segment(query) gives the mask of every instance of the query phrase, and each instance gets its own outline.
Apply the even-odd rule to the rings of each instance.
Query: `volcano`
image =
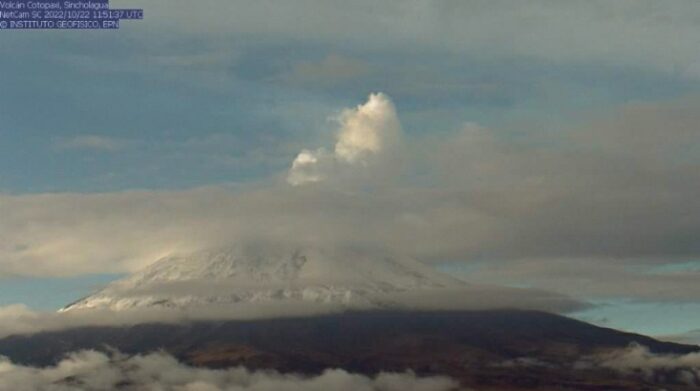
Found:
[[[186,313],[211,305],[219,310],[220,319],[184,319],[176,322],[149,322],[124,326],[87,326],[0,338],[0,355],[25,365],[46,366],[59,362],[67,353],[84,350],[117,351],[131,355],[165,352],[190,365],[213,368],[244,367],[250,369],[314,375],[332,367],[367,375],[410,370],[420,376],[444,375],[453,378],[466,389],[491,390],[690,390],[700,388],[700,379],[689,379],[684,369],[665,368],[642,371],[622,372],[595,365],[595,357],[641,345],[652,354],[675,355],[698,354],[700,347],[659,341],[645,336],[596,326],[540,309],[574,308],[581,303],[547,292],[476,286],[437,271],[411,258],[354,251],[261,249],[230,247],[162,258],[142,271],[108,285],[105,289],[61,309],[61,317],[74,314],[162,310]],[[266,306],[282,308],[296,304],[313,305],[326,310],[304,315],[269,312],[261,318],[236,318],[237,311]]]
[[[348,309],[392,308],[401,305],[392,297],[401,293],[439,289],[456,289],[469,287],[465,282],[441,273],[412,259],[393,255],[375,256],[355,251],[308,250],[278,251],[231,247],[163,258],[140,272],[109,285],[102,291],[64,307],[61,311],[84,309],[108,309],[117,311],[149,307],[184,308],[213,304],[229,304],[289,302],[300,302],[333,305]]]
[[[364,251],[315,248],[293,249],[269,247],[251,247],[231,246],[166,257],[161,259],[139,272],[110,284],[99,292],[65,306],[60,312],[92,310],[127,311],[171,310],[187,312],[203,312],[211,309],[228,319],[264,312],[266,317],[364,310],[432,310],[496,309],[512,308],[558,312],[565,312],[581,308],[586,305],[562,295],[544,291],[498,287],[469,283],[441,272],[414,259],[404,256]]]

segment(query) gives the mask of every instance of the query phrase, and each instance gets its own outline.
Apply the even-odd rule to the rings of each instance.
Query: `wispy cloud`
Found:
[[[353,2],[329,1],[322,4],[310,1],[291,4],[276,4],[275,14],[270,14],[268,5],[248,2],[215,0],[208,2],[209,6],[193,12],[191,16],[209,22],[188,27],[187,33],[208,36],[220,36],[224,34],[269,37],[284,40],[329,44],[335,46],[361,46],[371,50],[384,49],[431,53],[438,51],[465,53],[484,58],[503,58],[524,57],[564,63],[596,63],[648,68],[670,73],[680,71],[695,77],[698,58],[696,52],[698,29],[695,19],[700,12],[700,8],[695,1],[680,0],[666,7],[658,7],[654,1],[621,0],[613,3],[602,1],[579,3],[561,2],[554,6],[550,2],[541,0],[511,3],[478,0],[469,2],[443,1],[386,1],[379,4],[366,1]],[[152,3],[150,11],[161,16],[157,22],[163,27],[176,32],[182,30],[179,9],[188,9],[186,1],[178,0],[174,3],[162,1]],[[139,33],[145,26],[134,26]],[[297,22],[301,19],[305,20],[303,26]]]
[[[111,152],[119,150],[123,148],[127,145],[127,141],[111,137],[96,135],[84,134],[86,135],[79,135],[69,138],[61,139],[54,142],[54,147],[59,150],[85,150],[104,151]]]
[[[319,61],[301,61],[294,64],[290,70],[274,78],[291,85],[329,87],[341,85],[365,76],[370,73],[371,68],[368,63],[355,59],[336,54],[330,54]]]

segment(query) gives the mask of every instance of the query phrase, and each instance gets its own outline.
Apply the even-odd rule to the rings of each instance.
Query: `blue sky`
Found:
[[[38,310],[56,310],[90,293],[96,292],[110,282],[124,276],[117,274],[106,274],[104,275],[88,275],[66,278],[31,278],[25,277],[5,278],[0,281],[2,285],[2,297],[0,297],[0,306],[22,303]]]
[[[700,105],[700,28],[696,22],[700,7],[694,0],[661,5],[653,1],[580,2],[438,1],[341,2],[337,1],[246,2],[210,0],[202,1],[114,1],[112,6],[145,8],[145,20],[124,22],[120,31],[2,31],[0,44],[5,52],[0,61],[0,193],[22,205],[40,194],[97,194],[110,197],[134,190],[149,192],[180,191],[204,187],[259,188],[282,177],[301,149],[332,144],[335,134],[334,115],[364,102],[370,92],[385,92],[396,106],[406,140],[420,164],[411,165],[398,187],[409,188],[434,175],[445,192],[469,194],[483,188],[502,194],[493,208],[520,216],[526,228],[514,223],[478,240],[467,250],[441,254],[418,248],[413,255],[436,259],[448,255],[467,276],[479,261],[478,278],[508,285],[521,278],[524,285],[556,290],[583,300],[610,303],[581,315],[618,327],[661,335],[700,328],[700,320],[689,315],[696,293],[682,290],[698,273],[682,265],[700,257],[695,241],[697,218],[683,218],[698,212],[697,189],[691,185],[699,164],[693,154],[700,145],[692,112]],[[0,232],[26,232],[26,239],[0,241],[0,304],[20,302],[39,309],[54,309],[147,262],[131,238],[120,251],[104,251],[103,239],[90,236],[89,248],[81,253],[64,243],[83,240],[84,217],[78,200],[74,215],[14,210]],[[628,292],[612,289],[613,284],[568,290],[566,273],[547,275],[537,270],[555,259],[575,271],[585,263],[585,278],[614,271],[618,279],[638,278]],[[460,135],[466,125],[488,129],[488,142],[453,152],[456,160],[444,161],[431,156]],[[98,257],[91,266],[59,273],[60,267],[34,268],[16,253],[24,246],[40,249],[30,258],[39,265],[49,265],[57,259]],[[75,236],[55,243],[39,228],[65,221],[64,233],[76,230]],[[171,250],[165,244],[148,247],[148,256]],[[129,224],[114,216],[115,231]],[[98,206],[90,206],[91,216],[102,213]],[[558,232],[570,232],[566,240],[557,240]],[[10,201],[2,199],[0,209],[10,209]],[[669,294],[661,285],[679,286]],[[146,222],[158,226],[158,216]],[[536,193],[529,186],[542,182]],[[654,319],[673,319],[665,324]]]

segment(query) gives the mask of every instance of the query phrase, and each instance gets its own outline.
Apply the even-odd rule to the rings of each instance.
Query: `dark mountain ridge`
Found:
[[[190,364],[215,368],[242,365],[252,369],[273,369],[284,372],[318,373],[327,368],[341,368],[362,374],[375,374],[381,371],[399,371],[412,370],[420,375],[440,374],[452,376],[468,386],[477,386],[481,389],[510,389],[505,387],[544,389],[566,387],[572,389],[611,389],[607,388],[590,388],[599,385],[624,390],[640,389],[643,379],[632,379],[604,370],[574,371],[575,364],[581,357],[639,344],[656,353],[683,354],[700,351],[700,347],[658,341],[644,336],[596,326],[561,316],[537,311],[494,310],[490,311],[430,311],[418,312],[382,311],[351,312],[311,317],[269,319],[238,321],[215,321],[180,324],[145,324],[127,327],[86,327],[27,335],[16,335],[0,340],[0,354],[18,363],[39,366],[51,365],[71,351],[87,349],[106,351],[116,349],[127,354],[139,354],[163,350]],[[504,364],[523,358],[536,361],[538,365],[519,367]]]

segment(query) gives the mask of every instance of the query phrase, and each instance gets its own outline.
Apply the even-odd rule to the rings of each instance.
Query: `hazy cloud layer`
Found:
[[[63,139],[56,141],[54,145],[56,149],[63,150],[85,150],[108,151],[115,151],[122,148],[126,145],[125,141],[109,137],[96,135],[79,135],[71,138]]]
[[[696,19],[700,12],[700,7],[694,0],[680,0],[661,6],[652,0],[623,0],[612,3],[602,0],[579,3],[562,2],[555,4],[545,0],[536,0],[514,4],[506,1],[473,0],[387,1],[380,3],[364,0],[350,3],[337,0],[323,2],[304,0],[291,3],[272,0],[257,2],[210,0],[202,2],[202,7],[194,8],[184,0],[159,1],[149,2],[149,23],[131,23],[123,34],[143,39],[147,32],[158,31],[211,43],[223,37],[229,42],[239,43],[242,37],[251,43],[289,42],[357,49],[376,52],[389,49],[396,52],[459,53],[490,59],[533,59],[559,64],[588,63],[654,70],[698,78],[700,61],[695,50],[699,42]],[[342,57],[331,57],[322,61],[297,64],[292,69],[292,79],[308,77],[309,70],[320,73],[322,78],[330,76],[336,80],[367,72],[362,65]],[[213,71],[233,57],[229,52],[211,54],[159,56],[153,59],[163,65]],[[8,37],[9,45],[25,41],[26,37]],[[114,69],[114,64],[104,63],[100,68]],[[225,79],[225,75],[212,72],[211,77]],[[29,39],[41,39],[37,34]]]
[[[688,344],[700,345],[700,330],[693,330],[688,332],[680,334],[660,336],[659,339],[675,342],[679,343]]]
[[[474,284],[463,287],[420,289],[373,295],[373,301],[346,303],[339,301],[327,303],[297,298],[235,302],[196,300],[191,300],[192,294],[203,299],[224,297],[232,291],[231,287],[215,281],[192,280],[152,286],[154,292],[136,289],[120,293],[122,298],[140,297],[151,302],[164,295],[176,301],[180,298],[190,299],[191,304],[186,304],[173,308],[155,305],[113,310],[102,308],[74,309],[62,312],[46,311],[35,311],[21,304],[0,307],[0,338],[15,334],[32,334],[37,332],[58,330],[83,326],[121,326],[155,322],[168,323],[180,323],[201,320],[244,320],[311,316],[377,309],[377,303],[382,303],[396,310],[466,310],[519,309],[544,311],[556,313],[568,313],[587,308],[588,304],[563,295],[535,289],[513,288]],[[261,292],[265,292],[265,286],[260,286]]]
[[[696,270],[687,270],[681,266],[687,265],[679,259],[676,266],[673,258],[665,259],[653,258],[649,259],[608,257],[600,258],[583,257],[575,258],[528,258],[506,262],[485,263],[471,271],[469,277],[475,281],[508,284],[521,284],[526,281],[525,285],[566,293],[575,297],[600,298],[615,298],[662,302],[684,302],[695,303],[700,295],[700,288],[697,283],[700,278],[700,272]]]
[[[55,43],[33,33],[3,37],[3,46],[15,54],[2,60],[3,73],[17,75],[4,85],[0,115],[4,118],[0,148],[0,187],[8,191],[105,191],[138,188],[178,188],[258,178],[282,171],[303,146],[328,145],[327,140],[314,140],[328,111],[359,102],[367,92],[379,90],[392,95],[401,108],[406,133],[446,131],[465,119],[491,124],[529,120],[539,124],[570,119],[566,116],[591,109],[603,109],[634,100],[660,100],[698,91],[698,17],[700,5],[692,0],[681,0],[662,6],[652,0],[591,1],[580,3],[535,0],[526,2],[484,1],[305,1],[240,1],[202,0],[197,6],[181,0],[154,0],[147,4],[148,23],[129,22],[117,38],[64,34]],[[84,149],[57,152],[52,139],[67,139],[86,132],[130,141],[119,153],[83,156]],[[173,144],[220,133],[239,137],[227,150],[218,145],[199,153]],[[75,93],[56,102],[57,91],[70,90]],[[34,107],[51,108],[38,116]],[[123,7],[141,7],[124,0]],[[56,89],[44,88],[59,79]]]
[[[275,82],[282,82],[294,86],[311,86],[325,88],[331,88],[336,87],[357,79],[366,75],[370,72],[370,66],[362,61],[335,54],[330,54],[318,61],[301,61],[294,64],[289,71],[286,72],[270,81]]]
[[[140,34],[155,25],[176,32],[194,35],[215,36],[223,34],[308,42],[314,44],[330,44],[364,48],[369,50],[440,51],[475,54],[483,58],[534,58],[558,63],[591,62],[624,66],[630,68],[645,67],[670,73],[681,73],[698,78],[699,60],[696,49],[699,35],[696,19],[700,12],[697,2],[684,0],[662,5],[650,0],[567,2],[552,3],[544,0],[518,2],[483,0],[461,1],[386,1],[379,3],[364,0],[350,3],[338,1],[319,2],[310,0],[291,3],[276,1],[248,2],[215,0],[206,2],[207,6],[187,14],[189,24],[182,24],[180,9],[188,9],[189,3],[178,0],[149,2],[149,12],[159,17],[148,24],[128,26]]]
[[[97,194],[1,195],[0,203],[0,274],[55,275],[134,271],[166,255],[209,247],[251,242],[295,246],[330,246],[385,250],[430,262],[456,261],[483,267],[474,272],[477,279],[553,289],[563,293],[636,296],[645,299],[697,300],[698,294],[690,274],[657,267],[700,257],[700,242],[696,240],[700,227],[700,133],[694,130],[700,119],[700,100],[692,98],[661,104],[631,104],[583,127],[559,130],[559,136],[525,142],[497,136],[495,132],[472,123],[443,136],[404,138],[393,159],[386,159],[387,146],[401,137],[396,111],[386,95],[373,95],[368,103],[343,113],[336,146],[322,158],[314,151],[300,154],[291,170],[305,186],[289,186],[281,174],[275,179],[243,187],[215,187],[178,191],[137,191]],[[621,278],[635,285],[634,289],[621,289]]]
[[[156,354],[128,357],[115,353],[110,356],[94,351],[80,351],[69,355],[53,367],[37,368],[18,365],[0,357],[0,389],[23,391],[76,391],[81,390],[106,391],[115,389],[134,390],[211,391],[274,391],[324,391],[328,390],[349,391],[445,391],[457,389],[457,382],[445,377],[420,378],[412,373],[381,373],[372,378],[349,373],[340,369],[330,369],[315,377],[279,373],[272,371],[251,372],[243,368],[234,368],[215,370],[191,367],[181,364],[174,358],[165,354]]]

